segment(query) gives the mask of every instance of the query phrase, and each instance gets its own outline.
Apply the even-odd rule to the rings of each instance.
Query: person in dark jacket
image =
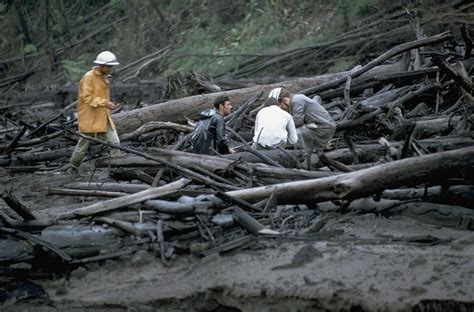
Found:
[[[200,121],[194,132],[191,141],[194,153],[210,155],[234,153],[233,151],[229,146],[229,144],[225,130],[226,124],[224,117],[230,114],[232,108],[232,104],[227,96],[219,96],[214,102],[214,109],[211,109],[201,112],[200,117]]]

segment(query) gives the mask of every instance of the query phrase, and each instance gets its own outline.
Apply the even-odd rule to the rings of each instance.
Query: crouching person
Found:
[[[285,105],[291,106],[292,115],[298,136],[298,142],[297,147],[307,149],[312,151],[316,148],[322,149],[327,147],[328,142],[332,139],[336,129],[336,124],[326,109],[321,104],[321,99],[318,95],[312,99],[302,94],[296,94],[291,96],[289,92],[281,88],[275,88],[270,93],[269,97],[273,97]]]
[[[226,127],[226,122],[224,117],[230,114],[232,109],[232,104],[227,96],[219,96],[214,102],[214,108],[201,112],[200,117],[200,121],[193,134],[191,140],[192,147],[194,153],[210,155],[234,153],[234,151],[230,148],[225,129]]]
[[[291,115],[287,112],[290,104],[281,102],[274,98],[270,97],[265,103],[265,107],[260,110],[256,116],[253,141],[255,149],[267,149],[281,147],[286,148],[288,144],[295,144],[298,139],[293,119]]]

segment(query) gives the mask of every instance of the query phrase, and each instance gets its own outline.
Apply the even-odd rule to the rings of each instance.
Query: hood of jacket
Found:
[[[203,111],[199,114],[199,118],[200,120],[204,120],[208,119],[217,114],[217,112],[216,110],[212,108],[213,109],[208,109]]]

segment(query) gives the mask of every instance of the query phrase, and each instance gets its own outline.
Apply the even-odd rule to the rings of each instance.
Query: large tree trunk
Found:
[[[191,169],[196,167],[200,167],[213,172],[220,170],[224,170],[230,167],[234,162],[233,160],[205,155],[200,155],[178,151],[160,150],[159,154],[155,156],[178,165]],[[238,164],[235,167],[245,172],[249,169],[252,169],[253,173],[260,177],[272,177],[278,179],[309,179],[325,177],[335,175],[333,172],[317,171],[309,171],[300,169],[278,168],[259,163],[252,164]],[[99,167],[105,167],[109,166],[116,167],[155,167],[158,171],[159,165],[156,161],[150,160],[137,156],[129,156],[125,157],[120,157],[109,159],[102,159],[97,161],[96,164]]]
[[[275,195],[281,203],[300,203],[304,201],[321,202],[330,200],[353,199],[364,197],[379,193],[385,190],[424,183],[432,183],[459,175],[460,170],[474,166],[474,146],[468,148],[416,157],[401,160],[345,174],[324,178],[284,183],[261,187],[227,192],[230,195],[249,201],[258,201],[269,197],[275,190]]]
[[[228,91],[193,96],[157,104],[147,107],[120,113],[113,116],[119,134],[128,133],[151,121],[168,121],[180,123],[187,122],[185,117],[197,119],[200,112],[213,106],[213,102],[218,96],[225,95],[229,96],[234,105],[234,109],[260,93],[262,94],[257,101],[263,101],[271,90],[276,87],[285,87],[291,92],[297,92],[300,90],[335,80],[348,75],[351,72],[342,72],[338,73],[323,75],[310,78],[304,78],[268,85],[252,87]],[[399,64],[388,66],[382,66],[374,68],[365,74],[367,78],[373,75],[379,75],[381,68],[385,74],[392,74],[400,71]]]

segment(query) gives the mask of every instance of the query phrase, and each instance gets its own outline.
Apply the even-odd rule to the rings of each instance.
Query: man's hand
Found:
[[[110,101],[108,103],[108,108],[111,110],[115,109],[117,105],[114,103]]]
[[[236,153],[236,152],[233,148],[229,148],[229,153],[232,154]]]

